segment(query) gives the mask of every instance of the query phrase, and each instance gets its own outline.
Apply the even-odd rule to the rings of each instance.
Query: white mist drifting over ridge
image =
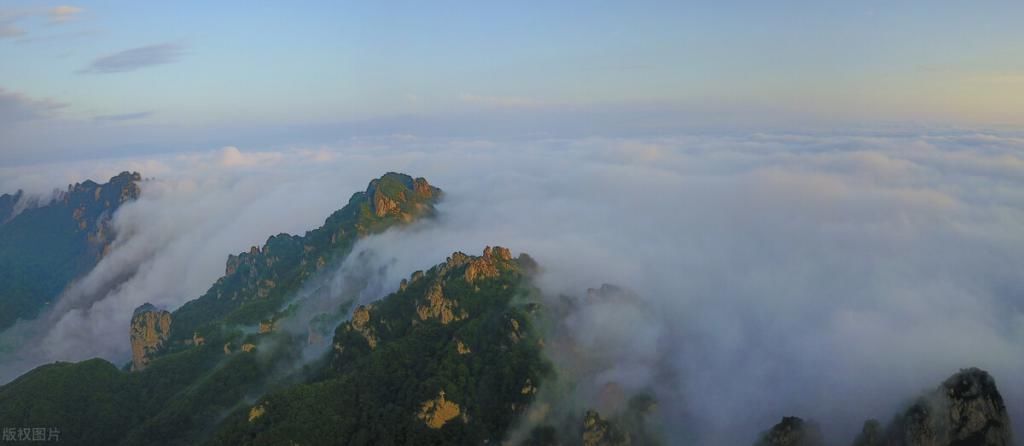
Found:
[[[21,368],[48,361],[96,356],[124,362],[128,349],[127,322],[135,306],[147,301],[172,308],[203,293],[222,272],[225,258],[282,231],[297,233],[313,228],[374,177],[391,170],[422,176],[446,192],[437,220],[362,240],[354,252],[370,250],[391,276],[382,282],[393,289],[414,270],[429,268],[456,250],[478,255],[484,246],[498,244],[533,256],[544,270],[536,282],[549,295],[581,295],[586,289],[610,282],[630,289],[659,320],[611,319],[605,310],[579,317],[577,334],[597,350],[618,339],[629,353],[605,375],[640,387],[646,379],[660,395],[661,414],[702,444],[745,444],[786,414],[815,419],[840,441],[848,441],[866,417],[888,420],[902,403],[963,367],[978,366],[993,373],[1020,432],[1024,411],[1024,355],[1024,311],[1019,295],[1024,288],[1024,234],[1019,229],[1024,216],[1024,141],[1013,137],[950,133],[907,136],[756,135],[740,137],[683,136],[674,138],[501,141],[431,140],[403,137],[356,141],[325,150],[249,153],[238,149],[152,161],[165,170],[143,186],[143,198],[118,212],[119,242],[110,256],[91,274],[68,291],[67,298],[88,301],[87,309],[58,314],[34,341],[46,347],[29,352]],[[128,267],[139,272],[111,292],[88,292]],[[671,367],[672,374],[655,373],[652,366]]]

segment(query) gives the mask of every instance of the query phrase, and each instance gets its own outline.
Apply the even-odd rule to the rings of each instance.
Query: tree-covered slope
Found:
[[[322,226],[301,236],[282,234],[270,237],[262,248],[253,247],[249,252],[229,257],[224,274],[203,296],[187,303],[173,313],[169,345],[173,350],[191,345],[196,339],[211,340],[206,338],[218,335],[221,324],[254,324],[274,317],[297,288],[318,271],[344,258],[359,238],[433,214],[433,204],[439,200],[441,192],[421,178],[415,179],[404,174],[388,173],[370,183],[365,191],[353,194],[346,206],[330,215]]]
[[[101,258],[113,237],[109,222],[113,214],[121,205],[138,197],[141,190],[137,184],[141,179],[138,173],[124,172],[112,178],[105,185],[89,181],[72,185],[46,205],[26,209],[4,223],[5,215],[10,216],[20,195],[6,195],[0,201],[0,330],[9,327],[18,319],[31,319],[56,298],[71,281],[89,271]]]
[[[314,381],[275,392],[232,415],[211,443],[236,445],[311,444],[390,445],[399,444],[484,444],[501,442],[513,422],[526,410],[543,378],[551,372],[541,353],[542,344],[535,333],[532,313],[538,311],[537,293],[523,278],[536,266],[528,256],[512,257],[506,248],[487,248],[479,258],[457,253],[428,271],[415,273],[397,292],[376,303],[356,308],[351,319],[337,328],[327,368]]]
[[[431,215],[441,192],[422,179],[391,173],[371,182],[366,191],[354,194],[345,207],[331,215],[323,226],[301,236],[279,235],[271,238],[265,246],[242,255],[229,257],[226,274],[204,295],[170,314],[147,304],[136,311],[132,321],[131,342],[146,357],[134,373],[120,370],[100,359],[74,364],[65,363],[38,368],[0,388],[0,424],[11,426],[34,426],[53,421],[49,414],[74,410],[74,423],[57,423],[65,438],[83,439],[75,444],[193,444],[206,437],[219,420],[247,398],[258,397],[266,389],[285,385],[304,373],[291,367],[300,362],[308,338],[273,329],[255,331],[246,324],[288,319],[297,303],[286,305],[297,289],[327,266],[343,260],[358,238]],[[79,392],[65,393],[52,390],[64,382],[80,382]],[[89,386],[98,375],[103,386]],[[112,397],[118,404],[103,405]]]

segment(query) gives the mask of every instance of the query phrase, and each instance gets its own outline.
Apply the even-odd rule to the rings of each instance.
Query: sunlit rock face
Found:
[[[371,181],[364,195],[370,200],[370,208],[376,217],[381,218],[390,216],[397,217],[403,221],[412,221],[424,208],[423,204],[434,198],[440,194],[440,189],[432,186],[423,178],[412,178],[406,175],[394,173],[388,173],[378,179]]]
[[[132,371],[139,371],[145,369],[148,365],[153,354],[161,350],[170,332],[171,322],[171,313],[165,310],[161,310],[148,303],[141,306],[135,310],[131,322],[130,339],[132,351]]]
[[[424,402],[421,407],[420,411],[417,415],[417,418],[424,421],[426,425],[432,429],[439,429],[444,426],[447,422],[459,416],[461,412],[460,406],[456,403],[446,399],[443,389],[439,393],[437,398]]]

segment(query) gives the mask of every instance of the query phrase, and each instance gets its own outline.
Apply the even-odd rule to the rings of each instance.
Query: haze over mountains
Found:
[[[588,424],[603,432],[628,431],[635,445],[649,434],[701,444],[750,444],[785,415],[813,421],[830,442],[851,443],[871,417],[879,420],[881,430],[917,396],[939,385],[961,368],[980,367],[992,375],[1018,433],[1021,395],[1019,308],[1013,290],[1020,289],[1021,240],[1013,222],[1020,220],[1018,141],[1007,136],[946,134],[905,137],[758,135],[751,137],[642,140],[530,141],[515,144],[480,141],[378,141],[372,146],[289,152],[250,153],[236,149],[151,160],[155,179],[140,181],[141,196],[114,214],[115,243],[93,271],[67,289],[62,298],[91,303],[6,330],[3,368],[8,380],[46,362],[104,357],[120,368],[131,361],[131,313],[147,301],[171,312],[206,292],[232,266],[224,261],[282,231],[300,234],[319,225],[355,191],[366,190],[366,171],[400,170],[423,175],[445,192],[434,217],[359,240],[348,256],[316,283],[326,294],[304,289],[293,296],[347,295],[354,310],[397,291],[416,269],[426,271],[458,251],[480,256],[484,247],[499,244],[533,257],[540,268],[530,276],[550,325],[540,351],[558,376],[575,376],[562,423],[553,423],[554,433],[582,432]],[[221,404],[235,435],[243,435],[262,390]],[[239,341],[214,344],[215,358],[268,350],[244,336],[260,336],[257,322]],[[474,400],[445,386],[445,399],[433,393],[434,408],[448,414],[455,403],[461,416]],[[542,440],[552,431],[490,427],[473,435]],[[318,352],[301,349],[287,363],[316,368]],[[658,409],[647,415],[641,401],[631,397],[651,397]],[[300,389],[268,397],[300,402]],[[167,348],[195,338],[186,334],[167,337]],[[260,296],[265,284],[255,283],[245,296]],[[627,420],[640,413],[650,432]],[[542,403],[548,390],[541,381],[535,397]],[[128,160],[113,169],[132,168],[143,160]],[[408,403],[422,409],[421,390]],[[308,326],[301,326],[301,341],[309,342]],[[180,434],[204,436],[210,432],[184,430]],[[406,421],[420,429],[413,410]],[[512,418],[522,427],[527,413]],[[587,421],[587,409],[601,416]]]

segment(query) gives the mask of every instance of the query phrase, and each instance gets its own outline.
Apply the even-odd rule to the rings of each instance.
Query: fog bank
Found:
[[[677,421],[668,434],[696,439],[699,444],[745,444],[786,414],[816,419],[829,435],[847,442],[866,417],[890,418],[905,401],[963,367],[978,366],[993,373],[1020,433],[1024,416],[1024,306],[1022,302],[1024,253],[1024,157],[1024,140],[1007,136],[949,132],[940,134],[682,136],[669,138],[496,141],[397,137],[347,141],[324,149],[250,153],[235,149],[132,162],[151,163],[141,199],[117,213],[118,243],[94,272],[70,288],[45,323],[21,324],[4,337],[18,336],[28,345],[2,360],[5,380],[43,362],[100,356],[120,362],[128,358],[128,321],[135,306],[148,301],[171,309],[201,294],[222,272],[226,256],[263,242],[272,233],[311,230],[371,179],[390,169],[424,177],[447,192],[436,220],[365,239],[355,247],[384,268],[381,295],[414,270],[429,268],[456,250],[478,255],[484,246],[498,244],[532,255],[544,269],[537,283],[548,296],[580,296],[605,282],[623,286],[637,303],[581,311],[568,327],[585,351],[602,354],[594,385],[614,381],[629,389],[653,389],[660,401],[660,418]]]

